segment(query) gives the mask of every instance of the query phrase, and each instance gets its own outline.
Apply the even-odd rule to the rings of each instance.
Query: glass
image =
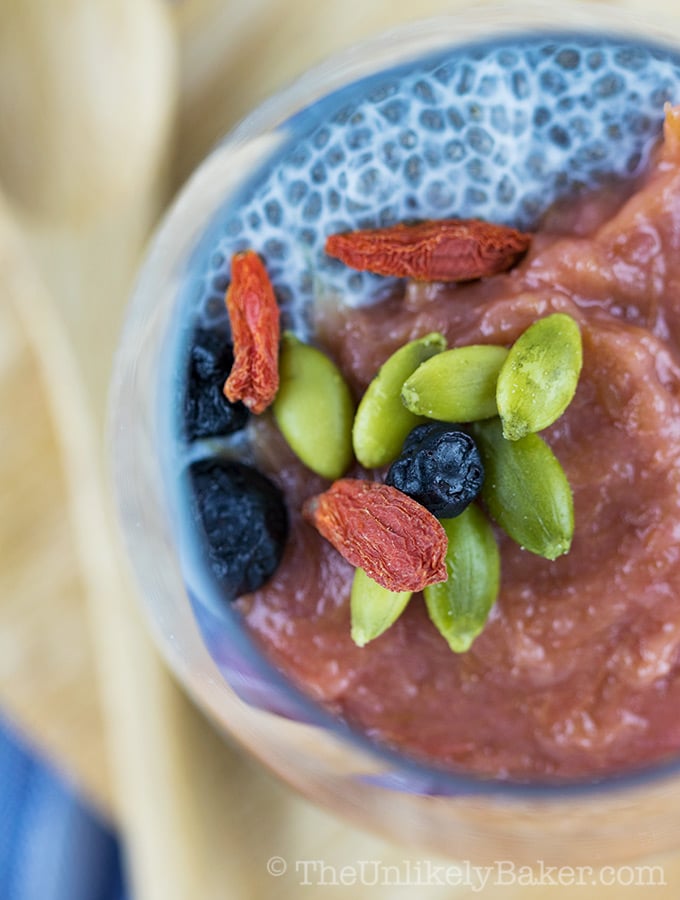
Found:
[[[678,764],[669,764],[631,775],[565,787],[497,782],[443,772],[379,747],[342,724],[290,685],[260,654],[240,626],[238,618],[211,599],[211,591],[184,548],[186,540],[170,473],[180,464],[169,436],[177,424],[160,400],[176,391],[178,375],[172,366],[182,333],[180,309],[191,293],[202,290],[186,273],[214,247],[223,202],[237,202],[243,191],[300,134],[309,134],[329,110],[323,99],[364,79],[362,91],[380,86],[372,77],[383,70],[406,71],[413,61],[462,48],[478,60],[488,47],[520,45],[539,33],[558,46],[592,48],[593,33],[609,40],[651,41],[665,59],[669,29],[625,19],[620,12],[561,3],[556,7],[486,10],[414,24],[358,46],[314,70],[254,112],[202,163],[169,211],[150,250],[130,306],[117,363],[111,402],[111,439],[115,486],[124,533],[150,625],[166,660],[195,700],[251,753],[305,795],[345,817],[397,841],[435,853],[481,861],[504,859],[574,864],[624,860],[680,844]],[[566,186],[559,181],[559,141],[553,155],[554,171],[539,173],[543,189],[538,205],[529,175],[521,214],[527,223]],[[659,129],[657,120],[621,160],[637,165]],[[584,154],[578,180],[609,171],[610,159]],[[680,59],[669,48],[668,83],[680,88]]]

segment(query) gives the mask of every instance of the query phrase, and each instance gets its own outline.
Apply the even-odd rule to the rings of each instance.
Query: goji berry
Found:
[[[461,220],[426,221],[412,225],[400,224],[382,229],[353,231],[329,236],[326,242],[326,252],[353,268],[372,272],[379,275],[411,278],[417,280],[450,282],[470,280],[499,273],[511,267],[529,247],[531,236],[514,229],[477,220]]]
[[[308,500],[303,507],[303,515],[351,564],[362,569],[377,583],[391,591],[419,591],[429,584],[445,581],[447,577],[445,558],[448,544],[446,533],[440,522],[420,504],[398,490],[383,483],[347,478],[336,481],[327,491]]]
[[[668,100],[664,105],[664,142],[662,152],[664,157],[674,162],[680,154],[680,105],[673,106]]]
[[[279,386],[278,356],[280,332],[279,311],[272,285],[265,268],[256,252],[250,250],[233,255],[231,270],[231,282],[226,295],[226,303],[230,319],[234,352],[234,363],[224,386],[224,394],[230,402],[241,401],[256,414],[263,412],[273,401]]]

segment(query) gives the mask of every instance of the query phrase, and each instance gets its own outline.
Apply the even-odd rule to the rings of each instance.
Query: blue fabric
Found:
[[[0,720],[0,900],[129,900],[124,883],[120,846],[113,832],[52,769],[21,741],[6,723]]]

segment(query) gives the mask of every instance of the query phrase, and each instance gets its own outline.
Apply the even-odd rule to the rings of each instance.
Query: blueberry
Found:
[[[434,422],[418,426],[411,431],[404,444],[400,456],[391,466],[386,477],[386,483],[402,491],[423,505],[438,518],[452,518],[460,514],[478,495],[483,484],[484,471],[479,452],[474,441],[467,433],[455,430],[449,423]]]
[[[270,479],[252,467],[233,460],[219,459],[208,459],[193,463],[189,470],[193,516],[203,533],[203,554],[226,599],[232,601],[242,594],[256,590],[268,581],[280,563],[288,532],[288,516],[282,492]]]
[[[231,404],[223,394],[223,386],[233,364],[233,351],[227,336],[223,330],[197,328],[192,337],[192,343],[188,366],[186,388],[184,398],[184,421],[185,433],[188,440],[230,434],[244,428],[250,413],[242,403]]]

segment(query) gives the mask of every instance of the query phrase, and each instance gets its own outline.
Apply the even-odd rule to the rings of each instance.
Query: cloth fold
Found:
[[[0,897],[4,900],[128,900],[120,846],[110,826],[81,799],[67,782],[18,736],[9,723],[0,720]]]

